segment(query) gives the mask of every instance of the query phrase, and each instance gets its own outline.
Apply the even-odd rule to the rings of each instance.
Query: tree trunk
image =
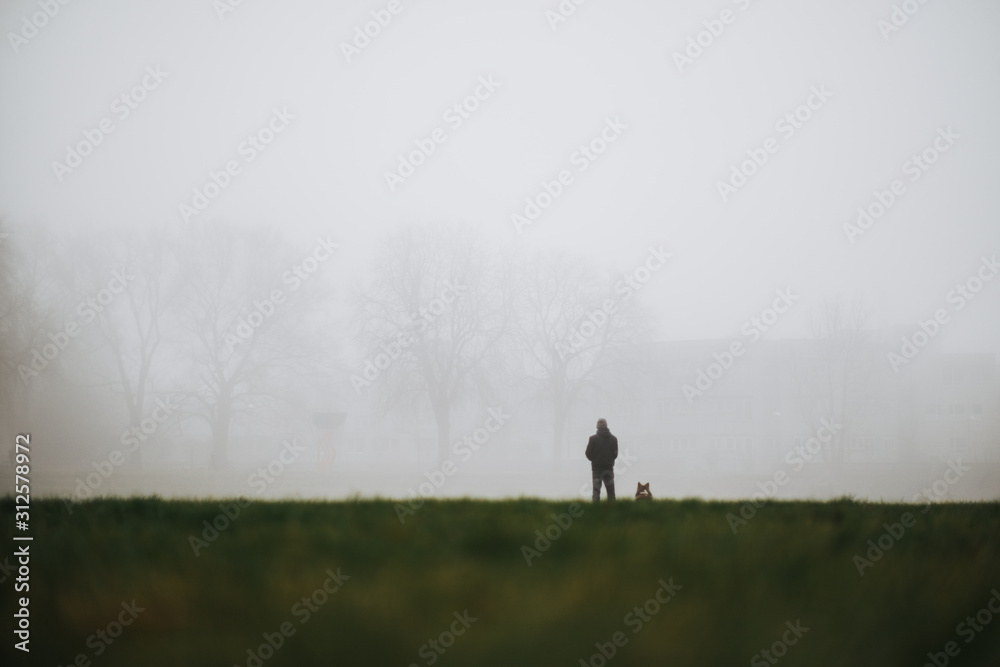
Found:
[[[144,436],[139,438],[140,442],[138,447],[133,451],[128,453],[125,458],[122,468],[131,471],[137,471],[141,469],[141,453],[147,436],[142,431],[142,419],[141,410],[136,409],[134,405],[130,402],[128,406],[129,410],[129,432],[134,433],[137,431]]]
[[[564,461],[568,458],[564,450],[566,423],[566,410],[560,405],[554,406],[553,423],[553,451],[555,460]]]
[[[220,395],[217,402],[215,420],[212,430],[213,434],[212,467],[217,470],[223,470],[229,467],[228,452],[228,436],[231,420],[231,407],[229,397]]]
[[[565,438],[565,430],[567,411],[565,382],[560,374],[553,383],[552,402],[553,430],[553,451],[552,460],[561,461],[566,459],[563,449]],[[559,366],[557,371],[561,374],[565,372],[564,367]]]
[[[140,440],[139,446],[133,451],[127,453],[122,464],[122,469],[132,472],[140,471],[142,467],[141,462],[141,453],[146,441]],[[130,419],[129,429],[130,433],[134,433],[133,429],[137,429],[142,434],[141,421],[132,423]]]
[[[438,453],[437,453],[438,463],[442,463],[447,459],[449,452],[450,428],[450,407],[447,401],[438,399],[433,402],[433,411],[437,428]]]

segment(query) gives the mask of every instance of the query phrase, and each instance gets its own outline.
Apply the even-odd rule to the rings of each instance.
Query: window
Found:
[[[759,438],[757,441],[757,445],[759,452],[777,452],[778,448],[778,441],[774,438]]]
[[[875,438],[870,436],[854,436],[851,440],[851,448],[858,451],[863,450],[874,451],[875,445]]]
[[[668,421],[682,415],[688,414],[693,410],[686,400],[662,400],[657,405],[660,415],[661,421]]]
[[[674,436],[668,439],[669,447],[672,451],[689,451],[695,449],[693,439],[689,436]]]
[[[711,451],[719,451],[733,453],[744,452],[749,448],[750,438],[746,436],[725,435],[727,436],[709,436],[707,439],[707,448]]]
[[[709,448],[714,451],[723,451],[727,450],[727,440],[732,440],[723,436],[715,436],[709,438]]]

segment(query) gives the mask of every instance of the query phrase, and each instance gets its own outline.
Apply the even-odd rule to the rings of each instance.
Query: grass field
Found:
[[[400,521],[393,501],[253,502],[229,520],[217,501],[95,500],[68,509],[57,500],[35,501],[31,509],[30,577],[31,659],[12,647],[16,568],[12,498],[2,500],[3,564],[3,664],[91,665],[597,665],[796,665],[893,666],[929,664],[928,651],[952,665],[1000,665],[1000,617],[987,608],[995,589],[1000,591],[1000,503],[919,505],[771,502],[733,532],[727,514],[738,515],[741,503],[688,501],[620,502],[598,506],[534,500],[428,502]],[[888,548],[868,565],[854,561],[880,540]],[[204,534],[206,520],[222,529]]]

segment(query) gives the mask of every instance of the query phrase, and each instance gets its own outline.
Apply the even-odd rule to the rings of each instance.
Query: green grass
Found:
[[[220,513],[218,501],[94,500],[67,510],[62,501],[35,501],[31,508],[31,662],[11,648],[10,627],[15,601],[13,574],[0,584],[5,639],[0,654],[2,664],[68,665],[82,652],[96,665],[246,665],[248,650],[288,620],[296,631],[264,665],[428,665],[418,650],[466,610],[477,619],[435,665],[579,665],[620,630],[628,640],[607,665],[742,665],[781,637],[787,620],[810,628],[779,662],[783,665],[924,665],[928,651],[942,651],[949,640],[961,648],[952,665],[1000,665],[1000,615],[967,645],[955,626],[984,607],[1000,581],[1000,503],[935,505],[922,515],[920,506],[853,503],[771,502],[734,535],[725,516],[739,511],[740,503],[683,501],[581,505],[582,513],[528,568],[522,552],[570,501],[429,501],[401,524],[390,501],[316,502],[254,502],[196,557],[188,540]],[[851,560],[908,511],[917,521],[862,577]],[[123,603],[134,600],[145,611],[98,657],[86,638],[115,620]],[[322,586],[327,568],[351,578],[303,623],[292,605]],[[654,596],[661,578],[683,586],[636,634],[625,615]],[[6,497],[1,504],[3,544],[13,545],[13,500]]]

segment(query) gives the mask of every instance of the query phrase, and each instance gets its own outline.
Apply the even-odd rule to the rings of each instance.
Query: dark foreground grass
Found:
[[[1000,584],[1000,504],[951,504],[929,507],[852,503],[770,503],[734,535],[725,516],[739,511],[739,503],[676,501],[589,506],[565,529],[548,529],[558,538],[528,566],[523,552],[571,503],[524,500],[504,502],[430,501],[401,524],[391,502],[253,502],[196,556],[189,540],[220,514],[219,502],[177,502],[154,499],[98,500],[75,506],[71,515],[60,501],[35,501],[31,510],[30,610],[32,625],[30,660],[13,649],[14,580],[13,501],[2,500],[4,556],[2,664],[69,665],[81,653],[94,665],[432,665],[556,665],[605,664],[592,656],[618,632],[619,646],[606,665],[745,665],[785,635],[787,621],[809,629],[780,659],[780,665],[921,666],[953,640],[959,652],[950,665],[1000,665],[1000,616],[971,637],[956,626],[985,607]],[[854,560],[906,512],[917,521],[861,577]],[[475,621],[442,655],[423,645],[447,631],[465,610]],[[132,600],[143,611],[109,646],[94,634],[111,626]],[[260,663],[247,654],[287,622],[294,633]],[[300,604],[338,570],[349,577],[335,594],[314,596],[314,612]],[[664,580],[681,587],[666,605],[651,602]],[[633,610],[646,605],[646,621]]]

